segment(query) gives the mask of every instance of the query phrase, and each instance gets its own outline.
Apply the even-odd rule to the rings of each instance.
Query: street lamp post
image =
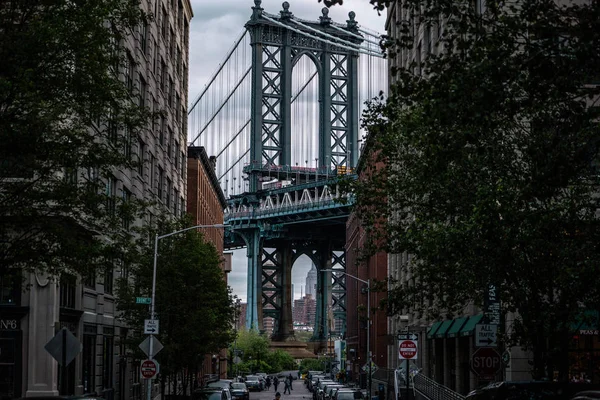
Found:
[[[153,272],[152,284],[151,305],[150,315],[151,319],[155,319],[155,307],[156,285],[157,266],[158,248],[158,240],[194,229],[209,228],[223,228],[229,226],[225,224],[213,224],[211,225],[197,225],[162,235],[155,234],[154,249]],[[152,400],[151,388],[152,380],[148,378],[147,393],[147,400]],[[149,340],[149,360],[153,360],[153,340]],[[153,334],[149,335],[153,337]]]
[[[329,269],[324,269],[323,272],[332,272],[336,273],[343,274],[367,285],[367,320],[368,324],[367,329],[367,336],[368,370],[368,400],[372,400],[371,388],[372,386],[372,356],[371,352],[370,331],[371,327],[370,304],[370,279],[364,280],[341,270]]]

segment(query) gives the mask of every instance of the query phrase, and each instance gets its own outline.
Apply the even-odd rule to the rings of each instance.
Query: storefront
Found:
[[[22,397],[22,356],[23,334],[21,328],[21,319],[28,313],[28,308],[13,306],[9,307],[0,305],[0,400],[12,399]]]
[[[572,338],[569,351],[569,379],[574,382],[587,382],[596,384],[600,384],[600,330],[589,326],[580,326]]]

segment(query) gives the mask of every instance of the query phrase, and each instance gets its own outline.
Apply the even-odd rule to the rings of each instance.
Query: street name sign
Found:
[[[159,364],[154,360],[144,360],[141,365],[140,372],[141,370],[141,374],[144,379],[154,379],[158,373],[159,371]]]
[[[159,320],[145,320],[144,323],[144,334],[158,335],[159,331]]]
[[[476,349],[471,359],[471,369],[480,379],[489,381],[494,380],[502,365],[502,360],[500,355],[494,348],[486,347]]]
[[[403,340],[399,342],[398,351],[399,355],[399,359],[408,359],[406,360],[416,359],[418,352],[418,342],[415,340]]]
[[[414,333],[402,333],[398,334],[398,340],[402,341],[404,340],[408,340],[417,341],[418,339],[418,335]]]
[[[155,336],[151,335],[145,338],[143,342],[139,345],[139,348],[149,357],[153,357],[159,352],[163,349],[164,346],[162,344]],[[152,341],[152,353],[154,354],[150,354],[150,344]]]
[[[497,347],[497,325],[489,324],[477,324],[475,327],[475,347]]]
[[[150,305],[151,303],[151,298],[149,297],[136,297],[136,304],[145,304]]]

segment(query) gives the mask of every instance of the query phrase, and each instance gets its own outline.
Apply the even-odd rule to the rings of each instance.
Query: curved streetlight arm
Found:
[[[370,277],[368,280],[364,280],[348,273],[342,270],[330,269],[324,269],[320,271],[327,272],[336,272],[345,275],[363,283],[367,284],[367,322],[368,320],[367,334],[368,370],[369,368],[368,385],[368,400],[372,400],[372,395],[371,391],[372,385],[372,358],[370,337],[371,323],[370,293]]]
[[[213,224],[211,225],[197,225],[162,235],[155,234],[154,249],[153,272],[151,302],[151,307],[150,318],[155,319],[155,308],[156,286],[157,265],[158,251],[158,240],[171,236],[194,229],[209,228],[224,228],[230,226],[226,224]],[[151,381],[149,378],[148,383],[147,400],[152,400]],[[153,341],[149,340],[149,359],[153,360]]]

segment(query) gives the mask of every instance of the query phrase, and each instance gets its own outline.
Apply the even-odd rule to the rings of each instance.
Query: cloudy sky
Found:
[[[242,31],[251,14],[251,8],[254,4],[254,0],[191,0],[194,16],[191,22],[190,37],[189,100],[195,99],[213,74]],[[384,32],[385,16],[379,16],[367,0],[345,0],[343,6],[331,7],[329,15],[334,21],[344,23],[348,18],[348,13],[353,10],[356,14],[356,21],[363,27],[379,32]],[[229,281],[234,293],[246,301],[247,258],[245,250],[234,251],[233,270],[229,276]],[[316,0],[289,0],[291,13],[300,18],[310,20],[318,20],[324,5]],[[299,298],[301,289],[304,285],[306,275],[311,266],[307,258],[301,257],[293,267],[292,278],[294,285],[294,298]],[[282,9],[283,0],[263,0],[261,7],[270,14],[278,14]]]

